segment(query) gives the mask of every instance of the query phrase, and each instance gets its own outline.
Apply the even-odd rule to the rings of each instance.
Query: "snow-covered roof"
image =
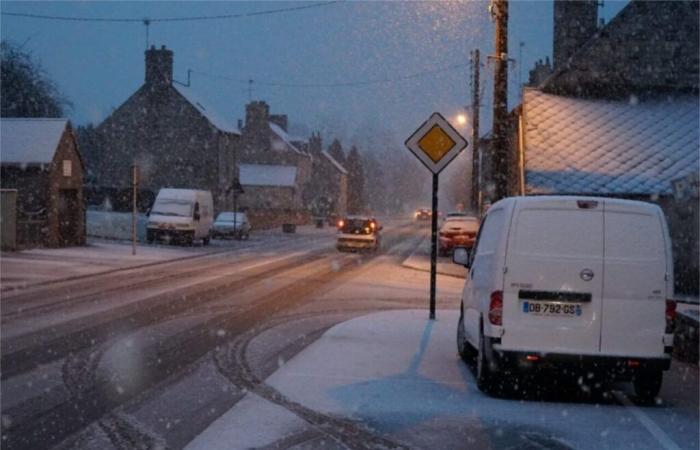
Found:
[[[239,164],[240,178],[240,183],[244,186],[263,186],[286,187],[295,187],[297,170],[295,166],[272,165],[254,164]]]
[[[2,118],[0,122],[0,161],[4,164],[46,164],[51,163],[63,133],[68,123],[67,119],[59,118]]]
[[[670,99],[641,101],[635,98],[627,101],[588,100],[545,94],[538,90],[525,89],[523,102],[525,125],[525,177],[527,193],[594,194],[635,194],[646,195],[671,193],[671,180],[698,170],[700,159],[699,97],[689,96]]]
[[[348,174],[347,170],[337,161],[328,152],[324,150],[321,151],[322,155],[328,159],[335,167],[335,168],[343,174]]]
[[[177,84],[173,84],[173,87],[190,103],[215,127],[220,131],[239,135],[242,134],[234,122],[233,119],[229,120],[219,113],[209,104],[204,101],[193,92],[190,88]]]
[[[296,153],[301,154],[306,154],[301,151],[292,143],[291,139],[287,133],[278,125],[270,121],[269,124],[270,128],[276,136],[284,142],[290,149]]]

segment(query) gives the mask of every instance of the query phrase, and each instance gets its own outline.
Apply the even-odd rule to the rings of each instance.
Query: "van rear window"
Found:
[[[515,239],[514,252],[524,255],[581,257],[602,257],[603,241],[603,227],[602,212],[593,210],[524,209],[519,213],[515,230]]]

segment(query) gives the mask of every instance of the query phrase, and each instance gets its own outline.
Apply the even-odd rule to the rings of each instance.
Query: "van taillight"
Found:
[[[674,328],[674,324],[676,317],[676,305],[677,307],[676,301],[668,299],[666,301],[665,317],[666,321],[666,328],[665,333],[672,333]]]
[[[503,300],[503,291],[493,291],[490,296],[489,315],[489,320],[491,324],[501,326],[502,324]]]

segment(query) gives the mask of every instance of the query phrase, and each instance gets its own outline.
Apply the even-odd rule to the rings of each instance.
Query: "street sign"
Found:
[[[432,208],[431,241],[430,299],[430,307],[429,319],[435,319],[436,299],[435,301],[436,285],[437,245],[438,188],[438,181],[439,173],[467,146],[467,142],[445,119],[441,114],[434,112],[428,120],[419,127],[405,143],[406,147],[433,173]]]
[[[407,148],[434,174],[438,174],[467,146],[467,142],[449,123],[441,114],[436,112],[432,114],[430,118],[415,131],[405,143]]]

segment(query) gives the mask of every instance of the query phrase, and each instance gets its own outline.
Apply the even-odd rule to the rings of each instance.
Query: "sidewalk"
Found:
[[[138,245],[136,255],[131,255],[132,247],[128,242],[110,242],[89,240],[87,246],[49,249],[42,248],[13,252],[2,252],[0,259],[0,287],[3,291],[22,288],[29,286],[116,270],[160,263],[172,260],[194,257],[213,252],[211,247],[167,247]]]
[[[412,448],[571,448],[597,450],[603,447],[631,449],[658,448],[659,443],[652,440],[630,408],[611,402],[596,404],[583,402],[523,401],[487,397],[477,389],[472,374],[455,353],[455,327],[460,313],[456,310],[437,310],[437,321],[429,321],[425,310],[404,310],[369,314],[335,325],[316,341],[278,369],[265,383],[275,390],[263,389],[250,392],[187,445],[186,450],[202,450],[262,448],[291,448],[297,450],[317,448],[344,448],[290,411],[302,407],[334,417],[346,417],[358,422],[373,434]],[[696,441],[697,423],[692,415],[674,417],[677,442]],[[654,421],[662,420],[669,413],[666,408],[645,408],[644,414]],[[274,390],[282,394],[290,407],[281,406]]]
[[[417,248],[402,264],[405,267],[417,270],[429,272],[431,267],[430,254],[430,242],[429,238],[425,238]],[[452,256],[442,257],[438,256],[437,261],[437,266],[436,273],[461,278],[466,278],[467,269],[459,265],[452,263]]]

